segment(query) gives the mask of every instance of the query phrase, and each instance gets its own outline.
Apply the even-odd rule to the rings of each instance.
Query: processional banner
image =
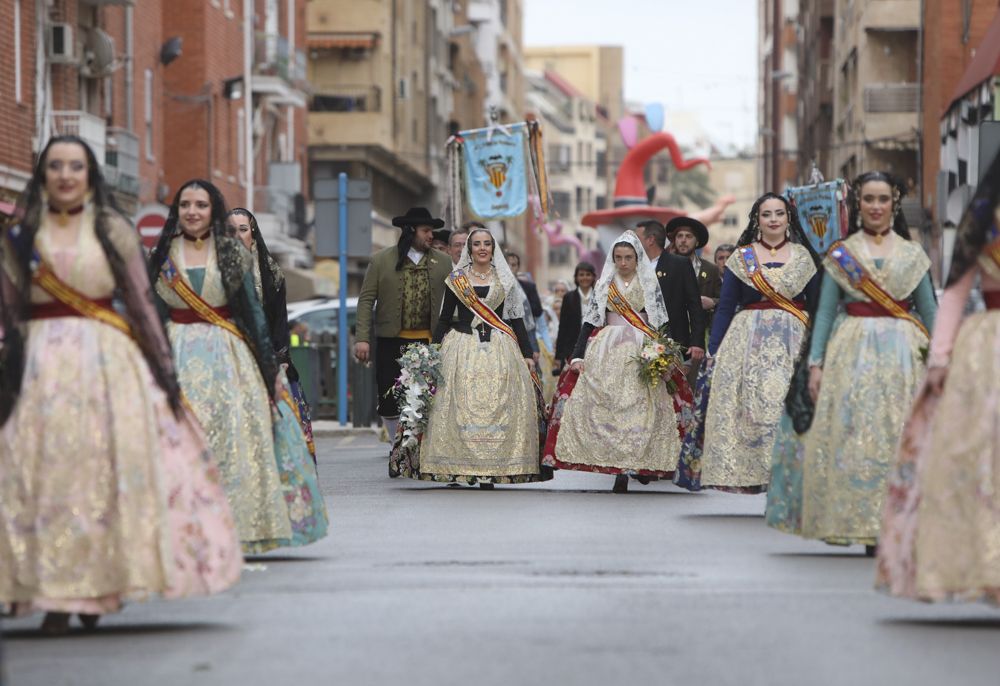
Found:
[[[481,219],[494,219],[514,217],[524,214],[528,208],[527,175],[527,125],[522,123],[464,131],[459,134],[463,140],[467,197],[468,204],[473,213]]]
[[[789,187],[786,191],[786,195],[795,207],[799,217],[800,223],[813,246],[820,255],[824,255],[833,243],[846,236],[847,230],[848,214],[846,202],[846,186],[843,181],[838,180],[800,187]]]

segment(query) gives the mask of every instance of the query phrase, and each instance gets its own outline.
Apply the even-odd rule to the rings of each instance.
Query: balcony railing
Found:
[[[306,81],[306,60],[305,53],[301,50],[291,51],[289,42],[286,38],[277,34],[258,32],[255,37],[254,54],[254,73],[269,76],[279,76],[294,85]]]
[[[52,111],[52,121],[55,135],[75,135],[82,139],[89,145],[98,161],[103,161],[105,157],[106,143],[106,128],[105,121],[99,117],[83,111]]]
[[[139,141],[137,136],[126,130],[118,128],[108,128],[107,133],[107,149],[105,155],[104,176],[109,185],[123,193],[135,196],[139,195]]]
[[[310,108],[312,112],[381,112],[381,90],[378,86],[362,85],[316,85]]]
[[[915,83],[904,83],[900,84],[874,84],[866,87],[864,93],[864,103],[865,111],[869,113],[894,113],[917,112],[920,106],[920,85]]]

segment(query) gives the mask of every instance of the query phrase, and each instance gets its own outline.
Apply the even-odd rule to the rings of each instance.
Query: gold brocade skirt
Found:
[[[588,343],[584,370],[565,405],[555,449],[555,456],[561,463],[574,465],[583,470],[627,473],[631,472],[667,475],[675,470],[680,451],[680,439],[673,401],[664,383],[651,387],[640,380],[635,363],[645,336],[629,324],[613,324],[616,318],[608,314],[608,324]]]
[[[420,447],[419,464],[421,478],[433,480],[477,480],[482,482],[513,483],[540,480],[539,439],[539,420],[533,383],[517,345],[507,335],[494,331],[489,342],[480,343],[478,336],[452,331],[445,336],[441,349],[443,380],[434,398],[428,421],[428,426]]]
[[[744,488],[766,489],[770,479],[772,450],[784,407],[784,402],[806,327],[795,317],[778,309],[743,310],[736,314],[716,353],[706,416],[704,446],[701,461],[701,483],[703,487]]]
[[[1000,311],[990,311],[969,316],[959,330],[944,390],[939,397],[921,393],[905,429],[896,464],[890,476],[883,528],[879,539],[878,586],[895,595],[926,600],[983,600],[1000,604]]]
[[[168,329],[181,387],[207,435],[221,474],[240,537],[245,549],[258,552],[275,547],[293,536],[275,454],[270,403],[259,369],[248,346],[239,338],[218,326],[207,324],[180,324],[169,322]]]
[[[823,377],[812,426],[802,438],[802,536],[834,543],[875,545],[879,535],[887,480],[903,427],[924,369],[920,349],[928,344],[927,338],[912,323],[888,317],[856,317],[840,315],[826,349]]]

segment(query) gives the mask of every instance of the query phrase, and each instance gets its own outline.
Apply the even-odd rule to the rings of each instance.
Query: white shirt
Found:
[[[411,247],[407,254],[408,258],[415,264],[419,264],[419,263],[426,253],[418,251]]]
[[[701,261],[699,257],[698,257],[696,253],[692,253],[691,262],[697,276],[700,273]]]

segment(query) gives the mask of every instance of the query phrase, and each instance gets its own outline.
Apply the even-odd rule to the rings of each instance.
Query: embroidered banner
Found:
[[[608,301],[614,310],[634,327],[650,338],[657,339],[659,336],[658,332],[647,324],[642,318],[631,306],[618,288],[614,278],[609,282]]]
[[[41,257],[36,250],[33,254],[33,261],[35,265],[33,276],[33,281],[55,299],[78,313],[83,317],[96,320],[113,327],[130,336],[132,335],[131,327],[125,319],[115,311],[95,302],[88,297],[60,279],[51,268]]]
[[[748,274],[756,289],[765,297],[781,309],[796,317],[805,325],[809,325],[808,315],[795,305],[793,301],[778,292],[765,277],[754,250],[752,246],[745,246],[740,249],[740,255]]]
[[[846,197],[846,188],[842,179],[813,185],[798,187],[791,187],[786,190],[786,195],[796,209],[801,225],[813,246],[820,255],[824,255],[835,242],[846,236],[848,212]]]
[[[201,298],[183,279],[171,259],[167,257],[161,269],[161,277],[168,286],[175,291],[178,295],[200,319],[207,323],[218,326],[247,342],[242,332],[233,322],[223,317],[210,305]]]
[[[492,219],[514,217],[524,214],[528,207],[526,154],[527,128],[524,122],[516,124],[464,131],[459,134],[463,138],[467,200],[470,208],[480,219]]]
[[[885,315],[910,322],[929,338],[930,334],[922,322],[907,311],[888,293],[881,286],[875,282],[857,259],[842,242],[838,241],[831,247],[829,254],[835,263],[847,277],[852,286],[868,297],[873,303],[884,311]]]

